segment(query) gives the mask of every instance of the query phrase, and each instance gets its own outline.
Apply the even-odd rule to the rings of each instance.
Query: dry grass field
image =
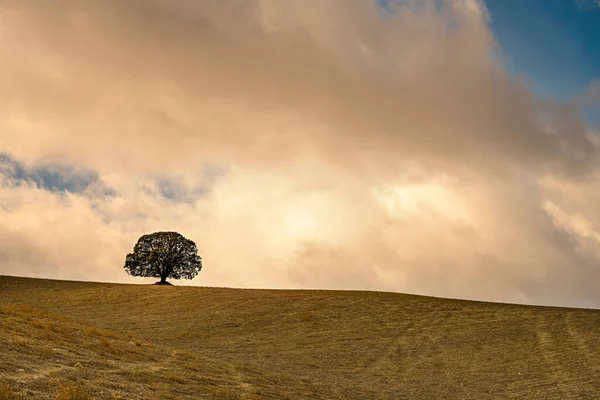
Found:
[[[0,276],[0,399],[450,399],[600,399],[600,311],[485,303],[376,292],[251,290],[193,287],[109,284],[45,280]]]

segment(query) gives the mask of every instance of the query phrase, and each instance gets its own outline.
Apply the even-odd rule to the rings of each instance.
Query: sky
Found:
[[[538,96],[567,101],[571,101],[585,94],[600,75],[600,3],[595,0],[536,0],[511,2],[503,0],[486,0],[486,5],[491,17],[490,26],[502,49],[501,53],[508,68],[515,74],[526,78],[534,91]],[[597,105],[583,110],[586,118],[590,123],[600,125],[600,109]]]
[[[141,235],[160,230],[175,230],[197,243],[204,267],[196,279],[178,284],[256,288],[339,289],[377,290],[514,303],[600,307],[600,198],[599,131],[592,111],[600,99],[598,48],[593,46],[598,7],[592,0],[511,2],[464,0],[325,0],[313,3],[290,0],[105,0],[57,0],[50,3],[33,0],[0,0],[0,274],[64,279],[146,283],[153,281],[126,276],[123,261]]]

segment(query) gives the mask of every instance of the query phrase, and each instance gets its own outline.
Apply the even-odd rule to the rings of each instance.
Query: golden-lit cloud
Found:
[[[385,9],[368,0],[327,0],[316,2],[285,0],[120,0],[5,1],[0,2],[0,149],[27,172],[56,164],[95,172],[97,179],[82,190],[49,190],[45,180],[26,179],[25,172],[5,177],[0,188],[0,273],[46,277],[132,282],[121,266],[139,235],[156,230],[177,230],[197,243],[206,267],[191,284],[248,287],[388,290],[457,297],[545,304],[598,305],[598,217],[594,209],[598,157],[597,133],[584,125],[575,106],[537,99],[524,82],[510,76],[494,55],[496,47],[484,5],[476,0],[430,1],[391,0]]]

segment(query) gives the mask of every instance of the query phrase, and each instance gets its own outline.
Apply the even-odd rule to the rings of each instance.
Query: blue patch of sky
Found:
[[[194,186],[190,188],[185,186],[176,179],[165,177],[161,177],[157,179],[157,185],[160,195],[166,199],[176,202],[183,202],[192,203],[197,199],[206,195],[208,191],[208,189],[202,186]]]
[[[483,0],[491,16],[490,27],[501,48],[495,55],[503,62],[512,74],[524,77],[536,95],[542,98],[566,102],[571,101],[582,95],[593,82],[600,80],[600,1],[596,0]],[[600,104],[586,106],[580,111],[588,123],[600,126]],[[382,10],[383,15],[393,13],[394,3],[403,4],[403,0],[374,0],[377,7]]]
[[[408,0],[374,0],[375,6],[381,10],[383,16],[393,14],[395,8],[408,5],[412,10],[417,11],[429,10],[432,5],[438,9],[442,7],[444,3],[444,0],[433,0],[433,3],[429,2],[422,1]]]
[[[18,187],[24,185],[34,186],[41,190],[59,194],[71,193],[83,196],[92,200],[101,200],[119,195],[117,191],[107,186],[102,180],[97,172],[68,165],[51,164],[27,166],[22,162],[7,153],[0,152],[0,186],[9,187]],[[173,203],[185,203],[193,206],[201,198],[207,198],[218,181],[227,175],[228,169],[223,165],[207,163],[198,173],[196,177],[198,184],[186,185],[181,177],[173,176],[154,176],[148,177],[153,184],[152,188],[146,187],[145,192],[152,196],[159,196]],[[113,215],[103,207],[102,202],[92,201],[90,205],[96,214],[106,223],[112,222]],[[146,218],[142,214],[138,218]],[[136,218],[133,214],[130,218]]]
[[[182,202],[191,204],[200,198],[208,196],[216,182],[227,174],[227,169],[221,165],[207,163],[198,174],[199,183],[191,186],[183,184],[180,179],[176,177],[162,176],[157,178],[156,181],[159,194],[164,198],[170,201],[177,202]]]
[[[525,76],[533,91],[540,97],[562,101],[571,101],[585,93],[593,81],[600,80],[600,4],[595,0],[520,0],[516,1],[498,0],[485,0],[491,19],[491,28],[502,49],[502,58],[510,72],[516,75]],[[581,110],[587,121],[593,124],[600,124],[600,108],[591,106]]]
[[[82,194],[92,188],[99,190],[94,193],[106,196],[111,196],[115,194],[114,190],[107,187],[102,183],[97,173],[93,171],[78,169],[72,166],[55,164],[42,165],[38,165],[31,167],[26,167],[25,165],[6,153],[0,153],[0,176],[4,178],[4,181],[17,185],[24,183],[30,184],[47,191],[58,193],[65,193]]]

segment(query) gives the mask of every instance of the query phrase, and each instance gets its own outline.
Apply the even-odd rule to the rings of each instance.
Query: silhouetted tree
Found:
[[[124,268],[131,276],[150,277],[161,278],[157,284],[168,284],[167,278],[179,279],[183,278],[188,279],[194,278],[200,271],[202,267],[201,257],[197,253],[197,245],[191,240],[187,239],[177,232],[157,232],[141,236],[134,247],[133,253],[127,254]]]

